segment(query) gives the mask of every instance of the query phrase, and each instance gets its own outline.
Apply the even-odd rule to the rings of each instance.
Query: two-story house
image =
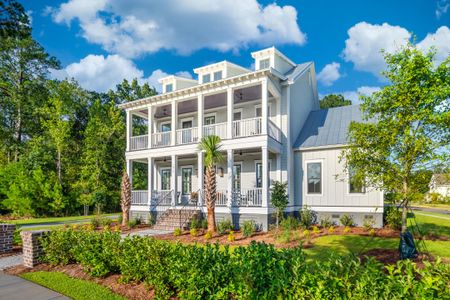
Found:
[[[312,62],[296,64],[274,47],[252,53],[255,71],[224,61],[195,69],[198,81],[170,75],[160,80],[163,92],[158,95],[119,105],[127,113],[127,145],[126,154],[127,170],[131,180],[133,163],[147,164],[148,176],[148,187],[144,190],[132,190],[131,217],[139,217],[146,220],[150,212],[164,218],[164,212],[191,209],[206,213],[202,197],[204,178],[204,154],[198,150],[198,141],[209,134],[221,137],[224,162],[217,166],[217,188],[216,219],[230,218],[237,225],[248,219],[254,220],[263,230],[267,230],[274,210],[270,203],[271,184],[276,180],[288,183],[289,204],[286,213],[297,213],[305,205],[318,212],[319,217],[328,216],[337,219],[344,213],[352,215],[357,223],[361,224],[364,218],[375,218],[377,226],[382,225],[383,198],[381,192],[350,184],[349,176],[339,180],[336,175],[343,172],[342,164],[338,162],[340,150],[345,146],[346,131],[350,121],[362,119],[359,108],[355,106],[320,111],[314,66]],[[144,135],[133,136],[133,118],[141,118],[148,128]],[[198,202],[189,198],[198,195]]]

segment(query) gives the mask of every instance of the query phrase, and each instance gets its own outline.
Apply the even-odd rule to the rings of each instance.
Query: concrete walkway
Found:
[[[19,277],[8,275],[0,271],[0,300],[7,300],[11,299],[18,300],[54,300],[71,299],[62,295],[51,290],[36,284],[28,281]]]
[[[19,265],[21,265],[23,262],[22,254],[17,254],[19,255],[13,255],[0,258],[0,270],[3,270],[7,268]]]

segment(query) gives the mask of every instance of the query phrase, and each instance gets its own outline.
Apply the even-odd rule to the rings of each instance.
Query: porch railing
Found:
[[[171,146],[171,133],[170,131],[168,132],[159,132],[152,134],[152,147],[156,148],[157,147]]]
[[[132,191],[132,205],[148,205],[148,191],[146,190],[136,190]]]
[[[196,143],[198,140],[198,131],[197,127],[194,127],[190,128],[180,129],[176,130],[176,143],[179,144],[185,144]]]
[[[227,124],[225,121],[224,123],[220,123],[208,125],[205,125],[203,128],[203,136],[207,136],[214,135],[218,136],[222,139],[226,139],[227,137]]]
[[[259,135],[262,133],[262,118],[260,117],[255,117],[257,118],[252,118],[240,120],[233,121],[233,137],[246,137],[250,136]]]
[[[218,206],[227,206],[227,191],[225,190],[217,190],[216,193],[216,200],[215,205]],[[203,206],[206,206],[205,190],[201,190],[199,196],[201,197],[202,201],[201,201]]]
[[[147,149],[148,147],[148,135],[143,135],[139,136],[134,136],[130,138],[130,150],[136,150]]]
[[[232,202],[233,206],[246,207],[261,207],[262,205],[262,188],[255,188],[253,189],[249,189],[233,190],[232,197],[233,197]]]
[[[268,135],[274,139],[279,142],[281,142],[281,130],[275,123],[270,120],[268,122]]]
[[[158,191],[153,191],[152,196],[152,204],[156,206],[160,205],[163,206],[170,206],[172,202],[172,198],[173,190],[160,190]]]

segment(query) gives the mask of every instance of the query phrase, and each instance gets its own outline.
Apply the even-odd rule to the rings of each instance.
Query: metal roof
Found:
[[[337,145],[343,145],[347,144],[348,129],[351,122],[363,122],[361,109],[359,105],[353,105],[347,106],[311,111],[299,135],[294,144],[294,148],[298,148],[302,149],[307,148],[328,146]]]

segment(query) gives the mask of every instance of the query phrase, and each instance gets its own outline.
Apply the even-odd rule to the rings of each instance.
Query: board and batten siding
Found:
[[[344,171],[344,162],[339,162],[339,157],[343,148],[333,148],[331,149],[304,151],[296,151],[295,157],[296,175],[296,190],[295,194],[297,202],[301,205],[316,208],[316,210],[323,211],[328,207],[332,210],[337,207],[340,207],[342,211],[355,212],[361,211],[383,212],[383,197],[382,192],[373,188],[367,187],[365,193],[349,193],[349,185],[348,176]],[[306,165],[309,161],[322,163],[322,194],[312,195],[307,193],[307,182]]]

